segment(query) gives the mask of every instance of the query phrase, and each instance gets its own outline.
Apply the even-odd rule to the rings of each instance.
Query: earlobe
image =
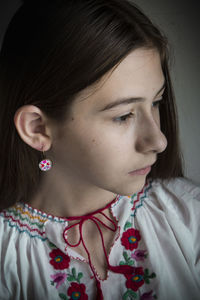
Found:
[[[27,105],[20,107],[16,112],[14,118],[14,123],[17,131],[21,139],[27,144],[33,148],[39,150],[40,152],[41,146],[42,144],[47,146],[44,148],[47,148],[50,143],[50,138],[46,133],[46,125],[44,116],[40,109],[35,106],[31,105]],[[45,152],[48,149],[44,149]]]

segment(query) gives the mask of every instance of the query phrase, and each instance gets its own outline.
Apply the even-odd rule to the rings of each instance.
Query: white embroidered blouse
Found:
[[[132,299],[145,300],[159,299],[164,300],[200,300],[200,188],[189,179],[179,177],[171,180],[154,180],[148,179],[142,190],[130,197],[119,195],[112,203],[110,207],[111,213],[117,221],[119,232],[108,256],[109,263],[116,271],[108,270],[106,279],[102,280],[97,273],[93,273],[88,261],[73,249],[68,247],[63,234],[68,224],[67,219],[46,214],[23,203],[19,202],[15,205],[0,212],[0,300],[41,300],[45,299],[52,300],[60,299],[69,300],[93,300],[97,299],[114,300],[128,300]],[[102,298],[98,295],[97,281],[102,292]]]

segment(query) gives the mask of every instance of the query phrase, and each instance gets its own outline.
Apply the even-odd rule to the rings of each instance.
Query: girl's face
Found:
[[[145,182],[146,175],[130,175],[129,172],[154,164],[157,158],[157,153],[163,152],[167,146],[167,141],[160,129],[160,122],[159,107],[155,102],[161,99],[164,91],[163,87],[165,80],[162,70],[159,55],[156,50],[146,50],[141,48],[132,52],[121,63],[114,71],[109,78],[100,82],[100,88],[91,94],[91,89],[84,90],[71,106],[71,116],[69,120],[61,130],[62,136],[59,140],[52,140],[52,148],[54,155],[54,166],[50,172],[55,171],[59,173],[66,174],[66,179],[69,177],[74,179],[77,184],[84,184],[112,192],[116,194],[129,195],[141,189]],[[138,100],[125,102],[117,106],[115,102],[126,98],[142,98]],[[90,91],[89,97],[83,100],[88,94],[86,93]]]

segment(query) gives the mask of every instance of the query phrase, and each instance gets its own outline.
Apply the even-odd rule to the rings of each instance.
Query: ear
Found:
[[[45,116],[39,108],[35,106],[31,105],[27,105],[20,107],[16,112],[14,118],[14,123],[19,135],[23,141],[33,148],[38,150],[41,151],[47,151],[50,149],[52,142],[52,134],[50,128],[47,126],[48,122],[47,118]]]

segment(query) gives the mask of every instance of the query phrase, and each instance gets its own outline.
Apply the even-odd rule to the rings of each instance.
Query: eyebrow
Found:
[[[129,97],[127,98],[122,98],[118,99],[111,103],[107,104],[104,108],[100,110],[100,112],[105,111],[117,106],[122,105],[133,103],[142,102],[146,101],[145,100],[145,98],[139,97]],[[161,88],[159,90],[156,94],[155,97],[166,87],[166,81],[165,81]]]

